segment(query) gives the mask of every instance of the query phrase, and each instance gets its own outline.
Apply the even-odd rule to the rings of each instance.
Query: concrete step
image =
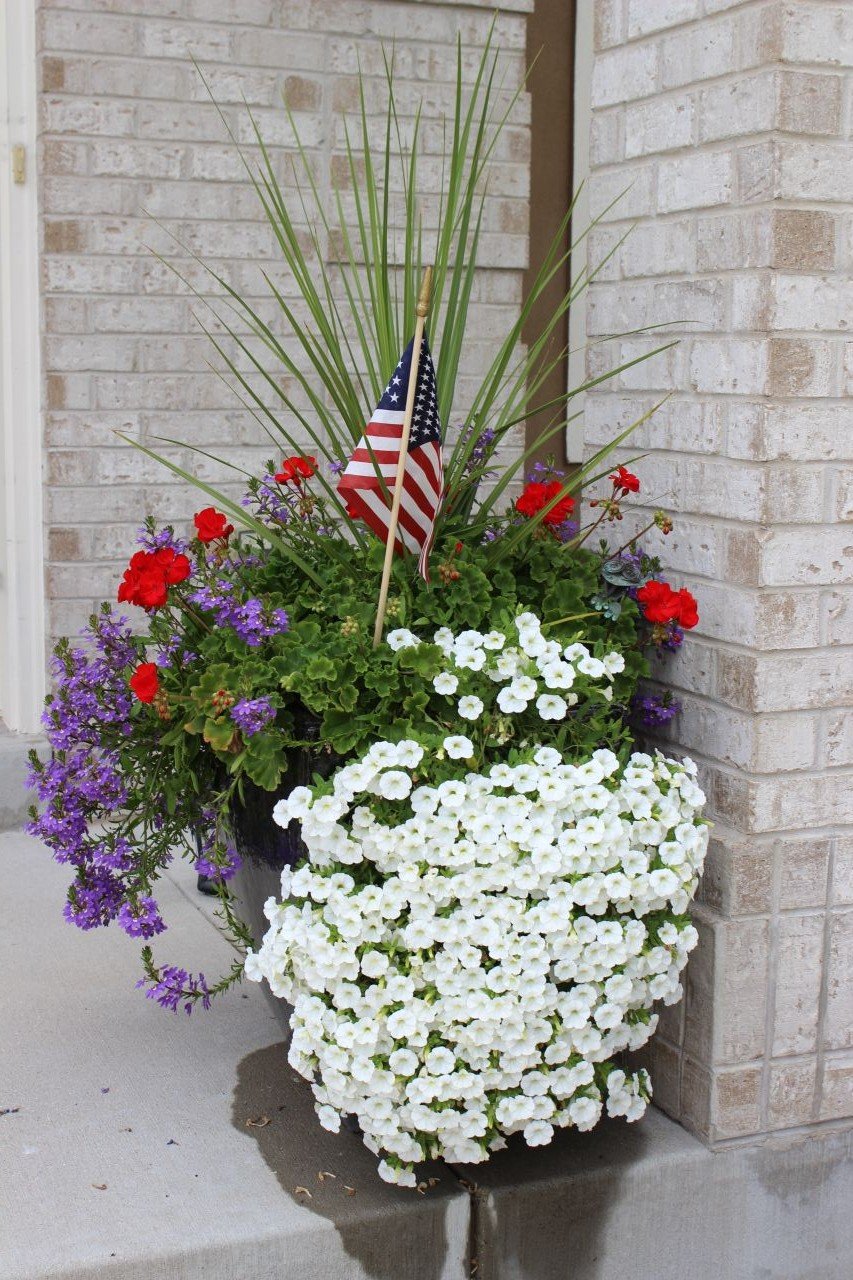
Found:
[[[34,798],[27,789],[25,783],[28,765],[28,752],[35,747],[43,757],[48,752],[43,736],[18,734],[12,732],[0,721],[0,831],[19,829],[27,819],[27,811]]]
[[[562,1132],[550,1146],[532,1152],[514,1143],[484,1166],[457,1170],[476,1182],[472,1252],[477,1259],[477,1277],[492,1280],[685,1280],[829,1280],[849,1280],[853,1272],[853,1130],[771,1139],[761,1144],[712,1152],[653,1107],[640,1122],[605,1121],[590,1133]]]
[[[0,1123],[0,1279],[7,1280],[224,1280],[377,1280],[464,1280],[468,1275],[470,1197],[446,1168],[431,1171],[438,1181],[425,1195],[402,1192],[378,1179],[375,1160],[354,1133],[329,1134],[317,1125],[308,1086],[288,1068],[277,1023],[259,987],[250,985],[206,1012],[175,1016],[156,1007],[133,987],[138,973],[137,946],[114,928],[83,934],[60,919],[68,870],[53,864],[47,851],[27,836],[0,835],[0,891],[5,907],[0,949]],[[210,921],[190,874],[168,883],[159,901],[171,930],[155,941],[155,954],[212,976],[226,968],[234,954]]]
[[[604,1280],[850,1280],[853,1251],[853,1164],[850,1131],[769,1142],[713,1153],[654,1108],[636,1126],[610,1120],[588,1134],[562,1133],[550,1147],[530,1151],[515,1139],[486,1166],[428,1169],[435,1182],[423,1195],[387,1186],[376,1175],[375,1160],[355,1133],[327,1134],[316,1122],[307,1084],[288,1068],[277,1019],[260,987],[251,984],[189,1019],[162,1012],[133,988],[138,971],[135,945],[115,928],[83,934],[60,920],[68,875],[35,840],[12,833],[0,836],[0,894],[6,907],[0,943],[0,1280],[354,1280]],[[159,896],[170,931],[155,941],[155,955],[213,975],[228,965],[232,954],[188,868],[180,867]]]

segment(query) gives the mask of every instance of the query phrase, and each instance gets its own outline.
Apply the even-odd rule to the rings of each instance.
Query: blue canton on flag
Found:
[[[435,533],[435,523],[442,496],[443,482],[440,423],[438,414],[435,370],[425,334],[422,345],[410,434],[403,481],[395,549],[400,555],[406,550],[417,552],[419,572],[429,582],[428,561]],[[405,350],[339,482],[338,489],[349,505],[383,541],[387,541],[390,524],[390,511],[399,458],[413,347],[413,340]]]

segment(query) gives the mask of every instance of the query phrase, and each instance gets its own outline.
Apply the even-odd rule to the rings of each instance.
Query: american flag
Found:
[[[428,560],[434,537],[436,518],[442,496],[443,482],[440,423],[438,414],[435,370],[425,334],[422,343],[410,436],[404,474],[395,548],[399,555],[406,549],[418,553],[418,568],[423,578],[429,582]],[[404,352],[339,482],[338,489],[349,505],[383,541],[387,541],[390,525],[390,512],[399,458],[413,350],[413,339]],[[386,484],[384,493],[377,470]]]

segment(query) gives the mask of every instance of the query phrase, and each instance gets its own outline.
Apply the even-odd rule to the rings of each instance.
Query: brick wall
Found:
[[[159,435],[202,446],[251,470],[272,450],[249,415],[206,363],[215,354],[194,320],[188,290],[149,250],[169,254],[194,283],[204,287],[204,274],[176,248],[169,231],[224,274],[245,297],[264,297],[261,269],[275,261],[272,238],[226,132],[189,57],[198,58],[229,121],[243,142],[250,138],[243,97],[255,113],[283,174],[292,145],[281,95],[292,108],[325,193],[343,173],[342,113],[357,107],[356,76],[359,60],[368,78],[368,100],[383,101],[381,41],[397,38],[396,64],[401,102],[410,113],[423,97],[425,131],[439,146],[441,113],[452,109],[457,31],[467,46],[465,74],[470,76],[493,17],[492,5],[395,0],[40,0],[38,11],[40,94],[40,173],[45,394],[47,566],[50,634],[75,633],[99,598],[113,597],[120,568],[147,511],[164,521],[185,522],[200,504],[199,495],[114,436],[117,430],[165,452],[189,470],[226,479],[206,459],[153,441]],[[493,334],[505,331],[517,313],[526,254],[529,104],[523,96],[500,145],[466,352],[455,418],[463,418],[468,375],[481,368]],[[509,0],[497,21],[497,42],[505,50],[506,90],[515,91],[525,70],[526,14],[533,0]],[[437,192],[440,170],[434,165],[424,194]]]
[[[641,467],[650,503],[673,510],[677,528],[662,550],[667,570],[698,595],[702,620],[677,660],[660,672],[685,704],[671,737],[700,760],[716,826],[699,910],[700,948],[690,964],[685,1003],[668,1013],[650,1056],[659,1104],[714,1143],[839,1121],[853,1114],[853,838],[851,831],[853,656],[853,436],[848,399],[853,386],[851,266],[853,166],[853,7],[819,0],[596,0],[591,139],[591,198],[594,214],[625,187],[627,192],[592,238],[591,255],[599,258],[636,224],[589,294],[588,324],[594,370],[660,343],[660,337],[599,342],[604,335],[666,321],[679,344],[587,397],[587,441],[600,443],[670,391],[673,396],[633,442],[649,452]]]

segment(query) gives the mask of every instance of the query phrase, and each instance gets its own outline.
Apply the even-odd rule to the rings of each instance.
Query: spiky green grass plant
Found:
[[[568,426],[572,398],[671,345],[666,343],[542,404],[541,389],[567,353],[553,346],[563,316],[620,246],[621,238],[603,258],[582,271],[554,306],[533,342],[522,343],[524,327],[543,293],[612,204],[578,232],[573,224],[576,197],[558,227],[516,316],[470,399],[461,404],[457,386],[465,352],[466,332],[497,143],[522,90],[507,94],[501,83],[501,57],[491,30],[470,86],[463,81],[463,46],[457,44],[455,90],[451,112],[445,121],[437,225],[428,233],[422,222],[419,186],[424,152],[420,110],[406,123],[399,105],[392,54],[385,53],[386,108],[381,143],[373,139],[363,77],[359,77],[359,108],[354,122],[345,122],[346,192],[336,189],[327,208],[293,115],[290,121],[296,141],[288,183],[283,184],[257,121],[247,106],[255,145],[250,153],[241,147],[223,111],[217,109],[247,172],[307,320],[299,319],[296,303],[263,271],[276,319],[271,323],[212,266],[205,267],[220,296],[216,303],[182,277],[204,308],[200,319],[241,401],[278,452],[299,453],[307,440],[318,457],[339,464],[349,457],[414,327],[417,296],[426,262],[435,267],[429,335],[437,370],[440,418],[444,428],[446,492],[436,536],[479,541],[531,457]],[[315,583],[319,579],[304,540],[268,529],[226,495],[144,446],[137,446],[207,494],[236,521],[273,545]],[[343,544],[338,552],[324,540],[324,555],[342,554],[359,572],[359,553],[367,554],[373,536],[347,514],[327,467],[319,467],[316,478],[327,507],[340,523]],[[649,415],[643,415],[565,479],[562,490],[538,514],[511,531],[511,546],[533,535],[553,506],[607,469],[606,457]],[[534,444],[507,456],[516,431],[533,412],[549,411],[550,420]],[[485,430],[491,436],[485,460],[473,468],[471,455]],[[447,426],[455,418],[468,428],[451,436]],[[499,558],[509,539],[497,539],[492,555]],[[391,246],[401,238],[401,256],[395,259]]]

